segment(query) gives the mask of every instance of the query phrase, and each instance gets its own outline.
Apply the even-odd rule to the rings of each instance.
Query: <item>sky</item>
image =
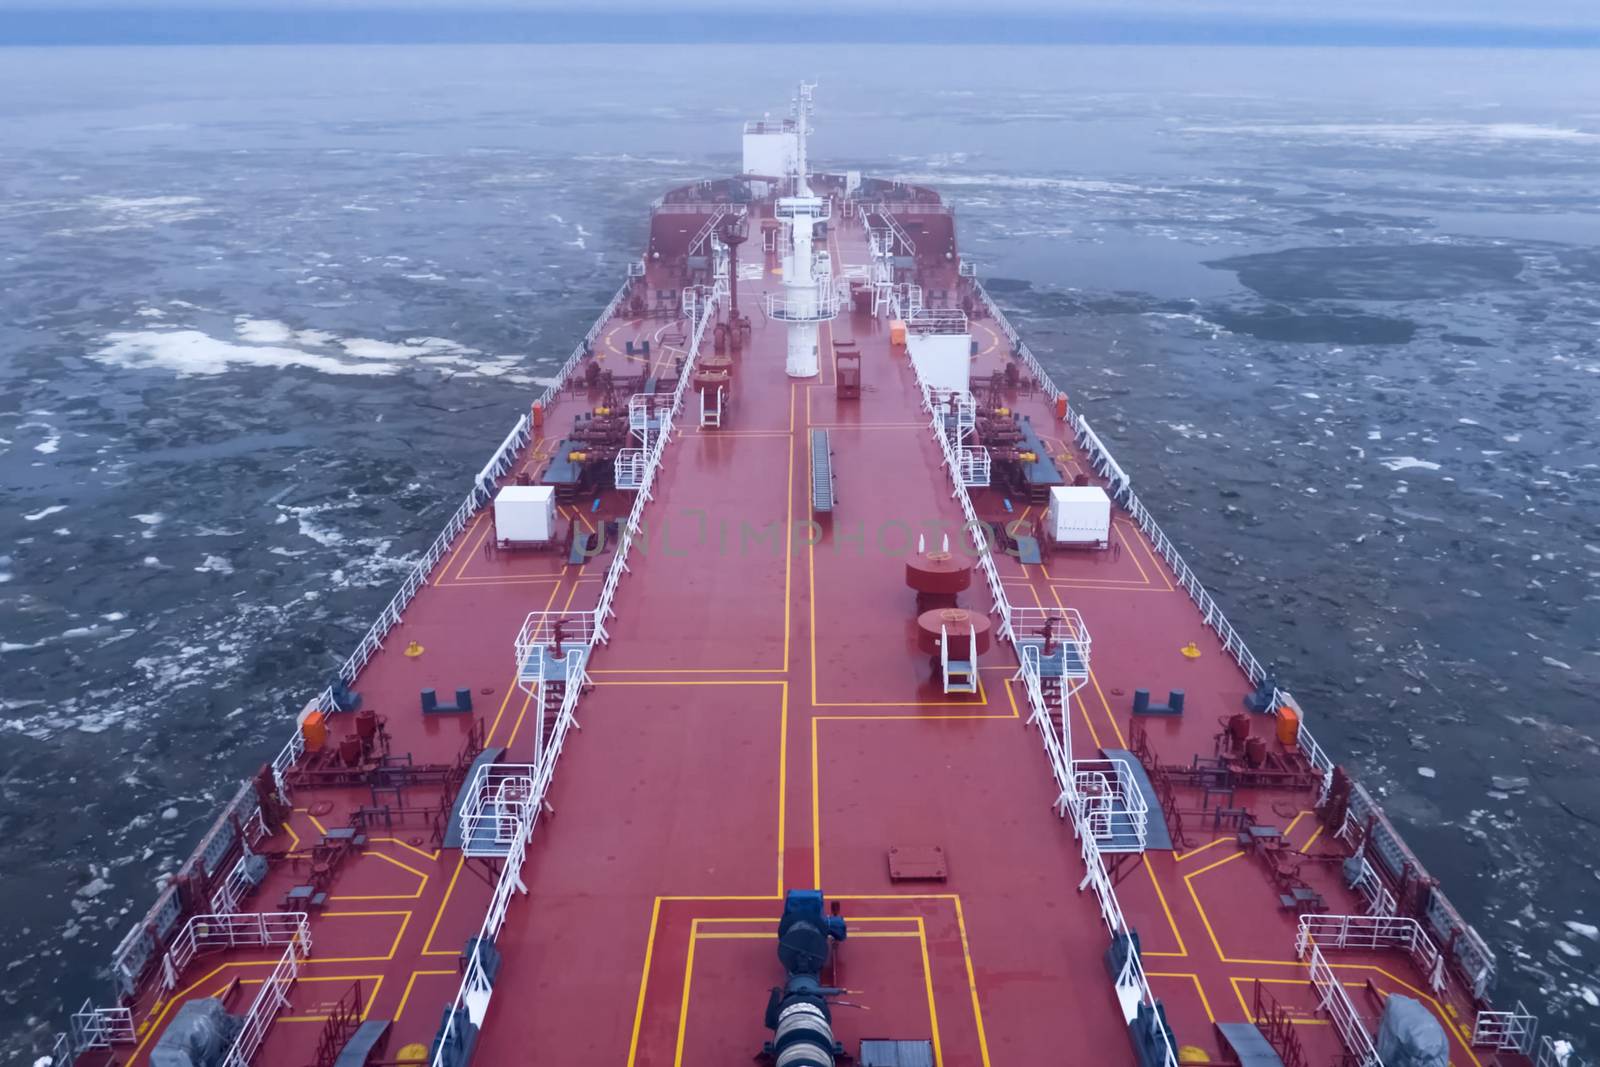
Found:
[[[906,19],[906,0],[807,0],[804,14],[825,40],[932,40],[1077,41],[1103,43],[1368,44],[1560,47],[1600,47],[1600,0],[1273,0],[985,0],[914,0],[915,19]],[[752,5],[746,0],[414,0],[0,0],[0,44],[352,41],[664,40],[783,39],[793,32],[794,19],[776,5]]]

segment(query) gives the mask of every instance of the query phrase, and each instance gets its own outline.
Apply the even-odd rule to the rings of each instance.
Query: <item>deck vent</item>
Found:
[[[931,1040],[903,1040],[863,1039],[860,1046],[859,1067],[933,1067],[934,1062]]]
[[[890,881],[945,881],[948,876],[946,856],[941,846],[902,846],[889,847],[887,855]]]

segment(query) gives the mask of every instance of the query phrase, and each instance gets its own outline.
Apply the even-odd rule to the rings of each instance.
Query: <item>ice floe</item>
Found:
[[[1359,139],[1368,142],[1381,141],[1442,142],[1446,141],[1541,142],[1600,143],[1600,133],[1566,127],[1523,123],[1420,122],[1410,123],[1375,122],[1371,123],[1290,123],[1189,126],[1181,128],[1184,133],[1260,135],[1299,138]]]
[[[1393,471],[1398,471],[1410,469],[1417,469],[1435,471],[1441,469],[1441,464],[1409,456],[1402,457],[1389,457],[1381,460],[1384,466]]]

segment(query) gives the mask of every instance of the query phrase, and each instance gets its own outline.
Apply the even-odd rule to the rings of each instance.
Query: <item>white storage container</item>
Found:
[[[1097,486],[1057,486],[1051,488],[1048,510],[1048,528],[1051,540],[1063,544],[1103,544],[1108,543],[1111,517],[1111,501],[1103,489]]]
[[[528,486],[510,485],[500,489],[494,500],[494,519],[497,540],[505,542],[549,542],[555,537],[556,505],[553,485]]]

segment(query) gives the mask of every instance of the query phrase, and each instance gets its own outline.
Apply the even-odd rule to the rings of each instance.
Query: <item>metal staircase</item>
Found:
[[[543,761],[563,710],[576,702],[577,696],[590,681],[586,666],[592,643],[608,639],[594,612],[564,612],[546,611],[528,614],[515,642],[518,687],[531,697],[539,712],[534,731],[535,763]]]
[[[941,625],[940,655],[943,690],[946,694],[955,693],[978,693],[977,641],[974,627],[969,625],[966,659],[952,659],[950,655],[950,635],[948,629]]]
[[[707,387],[700,390],[700,412],[699,425],[703,428],[719,428],[723,426],[724,406],[724,388],[719,385],[714,388]]]

